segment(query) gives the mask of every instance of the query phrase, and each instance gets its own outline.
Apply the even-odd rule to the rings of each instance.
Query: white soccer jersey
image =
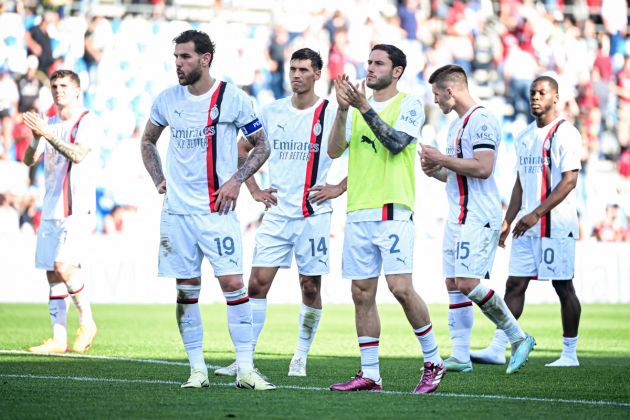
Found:
[[[485,108],[476,105],[470,108],[463,117],[455,120],[451,123],[448,133],[446,154],[451,157],[469,159],[473,159],[475,151],[490,150],[495,151],[495,158],[491,175],[486,179],[477,178],[460,175],[450,170],[447,173],[446,189],[449,203],[449,211],[448,222],[462,224],[469,222],[486,224],[495,229],[500,228],[502,217],[501,201],[494,177],[494,169],[501,136],[499,122]]]
[[[170,127],[171,135],[167,153],[165,173],[167,182],[166,205],[169,212],[176,214],[199,214],[215,212],[216,198],[213,194],[237,171],[237,132],[240,128],[247,136],[262,128],[253,109],[252,102],[243,91],[229,83],[216,80],[209,92],[199,96],[191,95],[185,86],[176,85],[163,91],[156,99],[151,110],[150,120],[153,124]]]
[[[563,172],[580,169],[581,136],[578,130],[569,122],[564,121],[557,125],[562,120],[558,118],[546,126],[539,129],[534,121],[522,132],[518,136],[516,140],[516,150],[518,162],[518,173],[523,192],[521,208],[516,220],[533,211],[556,187],[561,180]],[[547,214],[543,216],[537,224],[524,233],[529,236],[555,237],[560,238],[569,236],[578,237],[578,225],[575,189],[566,198]]]
[[[90,148],[90,151],[80,163],[72,163],[64,156],[53,148],[54,147],[44,139],[40,140],[44,145],[45,191],[42,212],[42,219],[63,219],[71,215],[94,215],[96,204],[96,172],[98,168],[99,151],[104,133],[100,121],[96,115],[86,110],[79,110],[71,120],[63,121],[57,116],[51,117],[48,121],[48,126],[54,137],[62,141],[78,144],[82,144]]]
[[[274,102],[263,108],[261,118],[271,146],[271,154],[268,160],[270,187],[277,189],[278,205],[270,207],[267,213],[292,218],[306,217],[333,211],[329,200],[319,206],[308,200],[308,189],[316,185],[324,185],[332,162],[327,153],[328,139],[336,114],[336,107],[327,100],[320,99],[310,108],[303,110],[292,107],[291,96]]]

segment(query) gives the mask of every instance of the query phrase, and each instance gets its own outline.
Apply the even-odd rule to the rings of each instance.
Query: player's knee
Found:
[[[413,289],[407,285],[401,284],[394,285],[389,285],[389,289],[399,303],[403,304],[409,301],[413,293]]]
[[[57,277],[62,280],[67,281],[71,275],[73,271],[74,267],[70,265],[60,262],[54,262],[53,269],[54,272]]]
[[[557,281],[553,280],[552,284],[557,294],[561,300],[565,299],[569,299],[576,295],[574,287],[572,281]]]
[[[514,277],[510,276],[506,282],[506,286],[505,295],[508,296],[516,297],[523,294],[527,287],[527,282],[521,278]]]
[[[303,297],[304,297],[311,300],[315,299],[319,296],[320,292],[320,288],[318,283],[313,281],[304,281],[301,285],[302,293]]]

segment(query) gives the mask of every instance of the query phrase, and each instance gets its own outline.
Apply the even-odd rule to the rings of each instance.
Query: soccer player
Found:
[[[562,367],[579,366],[576,350],[581,307],[573,285],[575,257],[575,243],[578,236],[578,225],[575,190],[580,165],[581,137],[577,129],[558,115],[558,85],[555,79],[548,76],[540,76],[533,81],[530,90],[530,110],[535,119],[517,138],[515,142],[518,161],[518,170],[509,205],[502,224],[499,245],[504,246],[513,221],[518,220],[513,230],[508,280],[506,284],[505,301],[515,317],[519,318],[523,311],[526,291],[531,279],[550,280],[560,300],[563,331],[563,349],[559,359],[545,366]],[[507,341],[502,331],[497,330],[489,348],[471,353],[473,362],[499,364],[505,363],[505,349]]]
[[[445,115],[455,110],[459,118],[454,120],[449,127],[446,154],[430,146],[422,146],[421,157],[422,168],[426,174],[446,183],[449,208],[443,243],[443,271],[449,296],[449,328],[452,341],[452,355],[445,362],[448,371],[467,372],[473,371],[470,356],[470,337],[473,321],[472,302],[476,303],[484,314],[500,329],[505,332],[512,346],[513,354],[506,372],[510,374],[518,371],[525,363],[535,344],[534,338],[523,331],[501,297],[479,280],[489,277],[498,243],[502,211],[499,193],[493,175],[500,138],[500,129],[498,121],[473,99],[468,90],[467,77],[461,66],[447,65],[436,70],[429,78],[435,102]]]
[[[256,235],[256,245],[248,288],[252,308],[254,329],[253,344],[254,349],[265,321],[268,292],[279,268],[290,268],[293,252],[298,266],[300,287],[302,292],[302,304],[298,323],[299,327],[297,348],[289,366],[289,376],[306,376],[307,355],[315,336],[322,313],[321,291],[321,275],[329,273],[329,240],[332,209],[330,199],[337,197],[345,192],[345,180],[338,185],[327,185],[326,180],[332,161],[327,154],[328,140],[337,108],[315,94],[315,82],[320,79],[323,63],[319,54],[307,47],[294,52],[291,57],[289,75],[293,95],[276,101],[263,108],[261,121],[271,143],[271,153],[268,164],[271,187],[262,191],[252,176],[245,182],[255,200],[264,204],[267,210],[263,222]],[[244,160],[253,146],[247,141],[242,139],[239,143],[239,159]],[[216,375],[232,376],[236,374],[236,364],[215,370]]]
[[[160,230],[159,276],[176,278],[177,300],[176,316],[181,336],[190,362],[191,372],[189,380],[182,384],[182,388],[208,387],[207,370],[202,351],[203,335],[202,320],[198,303],[201,286],[201,264],[203,257],[207,257],[219,282],[227,303],[228,326],[238,361],[237,387],[259,390],[275,389],[253,366],[252,339],[252,313],[248,295],[242,279],[242,246],[240,224],[234,212],[241,184],[259,169],[269,155],[269,144],[249,98],[234,85],[212,78],[209,71],[215,53],[215,45],[206,33],[189,29],[176,37],[174,55],[179,85],[166,89],[156,98],[142,138],[141,147],[143,162],[160,194],[165,194]],[[239,128],[254,147],[247,160],[237,169],[237,132]],[[171,137],[167,157],[165,178],[156,144],[165,126],[170,126]]]
[[[78,311],[80,324],[73,345],[73,352],[84,353],[90,348],[97,333],[97,329],[85,288],[84,273],[81,266],[87,241],[95,227],[96,189],[95,182],[99,156],[99,149],[103,136],[103,128],[97,116],[81,106],[79,99],[81,92],[80,81],[77,74],[69,70],[57,70],[50,77],[51,91],[58,113],[46,122],[36,113],[28,112],[24,114],[24,121],[34,134],[33,140],[25,152],[24,163],[29,166],[37,165],[42,152],[44,156],[45,192],[43,204],[41,225],[38,232],[36,251],[36,267],[45,270],[50,289],[49,300],[49,311],[54,337],[45,340],[43,344],[29,348],[30,352],[60,353],[67,352],[67,306],[66,299],[69,294]]]
[[[445,371],[438,349],[427,306],[414,289],[412,281],[414,240],[413,209],[415,197],[414,156],[424,118],[423,105],[418,97],[397,91],[397,83],[406,68],[406,55],[393,45],[379,44],[373,47],[369,56],[366,81],[355,86],[350,83],[347,75],[340,75],[335,81],[338,108],[328,147],[329,157],[338,158],[347,148],[349,154],[347,188],[348,199],[342,270],[343,276],[352,280],[351,290],[355,308],[355,322],[361,356],[361,369],[355,377],[347,382],[332,385],[329,389],[339,391],[365,391],[382,389],[378,354],[380,331],[380,322],[375,299],[379,275],[383,269],[389,289],[400,303],[422,348],[424,356],[424,370],[420,381],[415,389],[415,393],[429,393],[437,389]],[[369,101],[365,94],[365,84],[374,92]]]

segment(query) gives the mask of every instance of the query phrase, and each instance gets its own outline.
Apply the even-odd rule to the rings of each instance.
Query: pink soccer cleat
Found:
[[[414,393],[418,394],[429,393],[434,392],[438,387],[440,382],[444,375],[446,371],[444,364],[439,365],[429,362],[424,362],[424,370],[420,381],[414,391]]]
[[[371,379],[363,377],[363,372],[359,371],[355,377],[347,382],[344,383],[334,384],[330,386],[330,390],[337,391],[382,391],[382,380],[375,381]]]

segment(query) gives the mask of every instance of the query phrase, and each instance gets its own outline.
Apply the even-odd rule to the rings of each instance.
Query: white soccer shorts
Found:
[[[576,242],[575,238],[570,237],[564,238],[553,238],[526,236],[522,236],[512,240],[509,268],[509,276],[536,278],[540,280],[572,280],[574,276],[575,258],[575,246]]]
[[[179,279],[195,278],[201,276],[201,265],[204,255],[208,258],[216,277],[227,275],[242,274],[242,241],[240,224],[235,212],[230,212],[226,215],[221,215],[217,213],[188,215],[172,214],[163,210],[161,219],[158,273],[159,277],[173,277]]]
[[[292,257],[294,252],[299,273],[303,275],[312,276],[324,275],[329,273],[329,244],[331,213],[326,213],[303,218],[292,219],[266,215],[256,234],[256,243],[252,267],[276,267],[287,268],[291,266]]]
[[[473,278],[478,279],[489,278],[497,249],[500,231],[480,224],[470,223],[462,224],[446,223],[444,230],[443,249],[443,275],[447,278]]]
[[[361,280],[379,277],[382,268],[385,275],[394,274],[409,274],[413,272],[414,226],[411,220],[389,220],[385,221],[370,221],[346,223],[342,263],[342,277],[353,280]]]
[[[42,220],[38,231],[35,260],[36,268],[50,271],[54,271],[54,263],[58,262],[80,267],[81,265],[89,236],[95,228],[95,218],[87,216],[69,216],[68,218],[60,219]]]

